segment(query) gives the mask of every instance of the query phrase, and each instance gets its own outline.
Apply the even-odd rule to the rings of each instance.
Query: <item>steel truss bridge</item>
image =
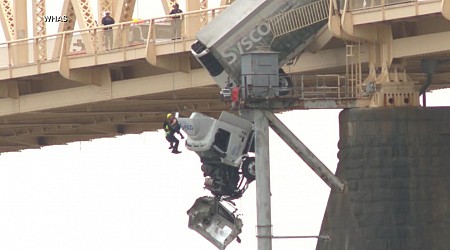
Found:
[[[209,8],[206,0],[186,1],[184,12],[181,16],[181,39],[174,39],[172,17],[164,16],[141,20],[133,20],[136,0],[98,0],[98,13],[91,12],[90,0],[64,0],[60,16],[67,16],[69,21],[60,23],[57,34],[46,34],[45,0],[32,0],[32,6],[27,6],[27,0],[1,0],[0,5],[0,19],[7,42],[0,43],[0,153],[84,140],[157,130],[168,112],[178,112],[185,117],[195,110],[215,117],[223,110],[230,110],[230,105],[220,101],[218,88],[208,74],[191,55],[190,47],[195,41],[195,33],[234,2],[221,0],[222,7]],[[328,22],[305,51],[285,66],[285,71],[292,75],[294,86],[286,97],[280,98],[278,110],[321,108],[345,108],[418,105],[419,94],[430,90],[450,87],[450,0],[351,0],[341,1],[331,0],[326,2]],[[105,10],[110,10],[117,23],[113,25],[114,43],[112,50],[106,50],[104,43],[104,28],[97,24]],[[161,0],[167,15],[173,1]],[[34,16],[26,17],[30,7]],[[32,18],[33,27],[28,26],[28,18]],[[26,36],[32,28],[34,37]],[[80,28],[75,30],[75,22]]]

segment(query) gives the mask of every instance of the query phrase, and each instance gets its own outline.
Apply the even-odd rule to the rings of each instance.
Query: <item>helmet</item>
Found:
[[[173,114],[169,113],[167,114],[167,118],[170,118],[172,115]]]

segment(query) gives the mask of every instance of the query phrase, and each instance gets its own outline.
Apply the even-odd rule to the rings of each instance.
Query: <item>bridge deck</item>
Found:
[[[190,54],[190,46],[195,40],[195,33],[225,8],[184,13],[182,19],[182,39],[174,39],[171,18],[165,17],[113,25],[115,41],[113,50],[106,50],[103,44],[103,27],[6,42],[0,45],[0,152],[14,151],[77,141],[159,129],[167,112],[178,112],[182,115],[188,115],[193,111],[199,111],[214,116],[231,107],[220,101],[218,89],[211,78]],[[313,79],[296,81],[289,100],[291,109],[320,108],[337,108],[367,106],[367,99],[342,94],[346,87],[340,80],[346,71],[345,43],[331,36],[326,28],[307,51],[301,55],[296,63],[284,67],[288,73],[314,75]],[[417,55],[411,50],[405,51],[402,47],[418,41],[432,42],[438,39],[449,38],[450,25],[437,28],[436,24],[448,24],[443,8],[437,9],[437,2],[446,7],[446,1],[430,1],[425,11],[419,11],[398,20],[386,12],[387,8],[353,11],[354,24],[361,26],[377,23],[393,22],[394,50],[398,58],[408,58],[407,71],[417,82],[424,82],[425,76],[418,63],[424,58],[436,58],[442,61],[450,55],[448,44],[428,47],[417,46]],[[444,63],[437,69],[432,88],[447,87],[450,83],[449,79],[450,65]],[[368,74],[367,59],[367,48],[363,44],[361,58],[363,76]],[[397,23],[404,25],[412,22],[416,23],[415,32],[405,33]],[[405,10],[411,7],[399,4],[396,8]],[[47,50],[38,49],[43,42]],[[321,81],[322,76],[333,80]],[[29,52],[24,56],[20,57],[24,50]],[[413,2],[418,7],[422,2]]]

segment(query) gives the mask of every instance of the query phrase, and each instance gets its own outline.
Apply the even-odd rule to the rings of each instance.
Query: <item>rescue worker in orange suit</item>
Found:
[[[177,154],[182,153],[178,149],[179,144],[179,140],[175,137],[175,133],[179,133],[182,137],[182,139],[184,138],[181,134],[179,130],[180,129],[176,118],[175,118],[169,113],[166,118],[168,118],[164,121],[163,126],[165,133],[166,140],[170,143],[170,145],[169,149],[172,149],[172,153]]]
[[[239,106],[239,102],[240,102],[239,98],[239,94],[240,90],[239,86],[236,86],[232,88],[231,101],[231,105],[232,109],[237,109]]]

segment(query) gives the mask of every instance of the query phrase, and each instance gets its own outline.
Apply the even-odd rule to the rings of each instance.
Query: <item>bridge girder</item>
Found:
[[[45,4],[45,0],[33,0],[32,12],[33,14],[33,35],[36,37],[41,36],[45,36],[46,34],[46,26],[45,19],[46,13]],[[40,60],[45,60],[47,57],[47,44],[44,39],[38,39],[37,42],[38,56],[37,60],[42,61]]]
[[[105,11],[107,11],[108,10],[113,12],[112,14],[113,18],[116,18],[115,13],[115,2],[117,1],[111,0],[98,0],[97,3],[97,20],[99,20],[99,26],[101,23],[100,21],[104,15]]]
[[[0,3],[0,8],[1,12],[0,19],[5,37],[8,42],[14,38],[15,31],[14,20],[14,16],[12,7],[11,0],[2,0]]]
[[[38,70],[30,70],[26,74],[18,71],[22,66],[2,69],[0,76],[4,79],[0,85],[0,152],[20,150],[26,148],[38,148],[45,145],[62,144],[67,142],[119,135],[125,133],[136,133],[158,129],[165,113],[177,111],[187,117],[191,111],[199,111],[214,116],[222,110],[229,108],[218,99],[218,89],[196,61],[189,52],[192,35],[183,40],[172,42],[168,40],[155,46],[154,54],[155,64],[148,65],[147,56],[142,56],[144,49],[143,44],[109,52],[99,50],[97,54],[67,53],[66,61],[69,66],[71,76],[63,79],[56,65],[55,70],[42,73]],[[393,57],[408,60],[408,70],[413,69],[415,74],[421,74],[415,66],[420,59],[438,56],[448,58],[450,51],[448,47],[437,41],[448,41],[450,37],[448,21],[434,17],[427,21],[421,20],[419,25],[399,35],[396,31],[400,29],[398,24],[405,22],[410,29],[418,19],[404,20],[396,20],[389,32],[397,35],[392,38]],[[341,74],[345,73],[345,47],[341,46],[329,33],[325,32],[322,37],[308,48],[309,52],[303,53],[295,65],[291,65],[286,72],[301,73],[315,73],[322,72]],[[75,21],[86,20],[78,16],[86,13],[75,9],[83,5],[76,1],[77,6],[73,6],[74,0],[67,0],[62,15],[73,15],[69,20],[73,22],[65,27],[74,28]],[[124,0],[101,0],[102,10],[109,9],[116,15],[122,16],[124,12],[118,6],[131,2]],[[450,76],[441,74],[450,70],[450,64],[442,65],[436,73],[435,82],[445,82],[450,87]],[[185,12],[205,8],[206,0],[195,0],[183,6]],[[366,68],[370,57],[365,52],[360,59]],[[186,20],[199,22],[200,16],[190,17],[187,12]],[[429,45],[413,49],[417,40]],[[425,31],[426,26],[442,29],[431,32]],[[100,75],[113,77],[104,81],[97,81]],[[365,43],[362,51],[368,52],[368,47]],[[40,66],[29,64],[26,69]],[[74,77],[75,72],[84,79]],[[299,108],[312,108],[304,104]],[[194,27],[190,22],[185,26]],[[413,78],[421,80],[420,75]],[[44,0],[32,0],[36,3]],[[168,7],[168,0],[163,0]],[[17,71],[22,74],[19,79]],[[116,22],[122,18],[117,16]]]
[[[116,6],[116,12],[115,16],[116,20],[119,20],[119,22],[125,22],[130,21],[132,20],[136,1],[134,0],[115,0],[117,1]]]

